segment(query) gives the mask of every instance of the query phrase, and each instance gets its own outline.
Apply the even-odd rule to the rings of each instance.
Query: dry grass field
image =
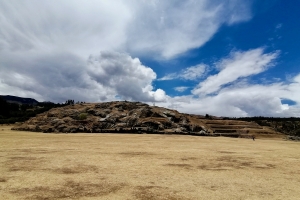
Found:
[[[300,143],[281,140],[258,139],[254,141],[247,139],[201,137],[173,135],[149,135],[111,134],[51,134],[11,131],[9,126],[0,126],[0,199],[32,199],[36,200],[51,199],[181,199],[300,199]]]

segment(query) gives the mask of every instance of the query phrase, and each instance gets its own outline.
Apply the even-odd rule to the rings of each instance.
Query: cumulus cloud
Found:
[[[157,80],[163,81],[176,79],[189,80],[196,80],[200,78],[205,74],[207,67],[206,65],[202,64],[197,64],[199,65],[192,66],[182,70],[180,72],[168,74],[165,76]]]
[[[91,78],[93,80],[105,87],[115,91],[115,93],[121,96],[125,99],[145,101],[164,101],[166,96],[165,92],[160,89],[153,91],[152,82],[156,77],[155,72],[150,68],[143,65],[138,58],[132,58],[128,55],[122,53],[103,52],[98,57],[91,56],[88,60],[87,73]]]
[[[147,101],[165,101],[167,94],[161,89],[154,90],[152,84],[156,74],[148,67],[142,65],[138,59],[130,57],[129,55],[137,56],[142,55],[151,59],[171,59],[191,49],[205,44],[217,31],[220,26],[246,21],[251,18],[250,1],[230,0],[225,3],[221,0],[177,1],[143,1],[137,0],[129,1],[117,0],[113,1],[79,0],[67,0],[58,2],[34,0],[11,1],[0,1],[0,93],[36,98],[40,100],[48,100],[60,102],[70,98],[85,101],[101,101],[114,99],[118,96],[129,99]],[[182,77],[189,80],[198,78],[186,71]],[[115,52],[126,52],[126,54]]]
[[[61,102],[71,98],[76,100],[94,102],[101,101],[116,100],[117,96],[127,100],[148,101],[164,101],[167,95],[160,89],[153,91],[152,82],[156,77],[155,72],[150,68],[143,65],[138,58],[133,58],[126,54],[115,52],[103,52],[96,56],[91,56],[86,60],[82,60],[79,56],[69,54],[64,56],[62,53],[50,55],[43,57],[34,57],[31,59],[25,58],[16,60],[11,63],[13,57],[6,56],[3,63],[7,62],[11,65],[4,65],[0,74],[1,86],[0,88],[3,94],[11,94],[28,97],[34,97],[40,100],[49,100],[57,102]]]
[[[138,0],[126,1],[121,0],[107,1],[86,0],[88,1],[68,0],[58,2],[34,0],[11,1],[0,1],[0,93],[36,98],[41,101],[46,100],[57,102],[63,102],[68,99],[92,102],[122,99],[150,102],[156,101],[158,105],[175,108],[183,112],[194,113],[206,113],[225,116],[249,116],[258,115],[281,116],[299,116],[300,96],[300,75],[291,78],[290,83],[279,80],[272,81],[257,85],[246,82],[242,79],[263,72],[273,65],[279,52],[264,53],[264,49],[260,48],[247,51],[236,51],[215,64],[218,73],[208,77],[193,89],[193,95],[187,96],[169,97],[163,89],[154,89],[152,82],[156,79],[156,73],[148,66],[143,65],[137,57],[142,56],[148,59],[172,59],[185,53],[194,48],[200,47],[210,40],[222,25],[228,26],[251,19],[250,0],[229,0],[225,2],[221,0],[151,1],[142,1]],[[160,80],[178,79],[192,81],[196,81],[205,77],[208,67],[203,63],[166,76]],[[290,99],[297,104],[290,106],[282,103],[281,99]],[[188,89],[183,86],[174,89],[180,92]],[[277,26],[278,31],[282,26]]]
[[[278,57],[278,52],[266,53],[264,55],[263,48],[255,49],[243,52],[233,52],[229,57],[222,60],[215,65],[221,71],[217,74],[209,76],[206,80],[198,84],[198,86],[192,91],[194,95],[198,95],[209,94],[213,93],[217,91],[224,85],[235,81],[240,78],[247,77],[253,75],[258,74],[268,69],[268,67],[273,65],[274,59]]]

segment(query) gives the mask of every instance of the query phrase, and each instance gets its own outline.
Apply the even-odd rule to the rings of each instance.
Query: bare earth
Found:
[[[281,140],[258,139],[255,141],[244,139],[165,135],[96,134],[51,134],[11,131],[9,126],[0,126],[0,199],[156,199],[300,199],[300,143]]]

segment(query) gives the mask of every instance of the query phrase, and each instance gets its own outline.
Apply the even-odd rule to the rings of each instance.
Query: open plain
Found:
[[[214,137],[202,137],[178,135],[118,134],[47,134],[43,133],[11,131],[9,126],[0,126],[0,199],[139,199],[293,199],[300,199],[300,143],[275,139],[258,139],[254,141],[249,139]]]

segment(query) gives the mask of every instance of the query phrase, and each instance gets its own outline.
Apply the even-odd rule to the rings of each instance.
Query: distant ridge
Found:
[[[7,95],[0,95],[0,97],[10,103],[24,104],[31,105],[37,105],[39,102],[36,100],[32,98],[27,98],[15,96]]]

